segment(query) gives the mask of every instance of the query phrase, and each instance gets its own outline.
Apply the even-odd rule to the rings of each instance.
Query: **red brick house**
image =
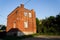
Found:
[[[24,5],[22,3],[21,6],[18,7],[10,13],[7,17],[7,25],[6,32],[8,32],[12,29],[18,29],[21,34],[21,32],[25,35],[27,35],[36,33],[36,17],[35,13],[33,9],[31,10],[24,8]]]

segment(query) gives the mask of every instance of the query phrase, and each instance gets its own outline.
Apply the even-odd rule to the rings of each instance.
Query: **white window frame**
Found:
[[[24,12],[24,16],[27,16],[27,12]]]
[[[24,21],[24,28],[28,28],[28,22],[26,21]]]
[[[30,12],[29,15],[30,19],[32,16],[32,14]]]
[[[16,28],[16,22],[13,23],[13,28]]]

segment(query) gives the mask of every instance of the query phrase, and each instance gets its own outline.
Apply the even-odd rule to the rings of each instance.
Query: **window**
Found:
[[[13,23],[13,28],[16,28],[16,22]]]
[[[26,20],[24,23],[24,27],[27,28],[28,28],[28,22]]]
[[[24,12],[24,16],[27,16],[27,14],[28,13]]]
[[[29,13],[29,17],[32,17],[32,15],[33,14]]]
[[[17,15],[18,11],[18,9],[16,12]]]
[[[19,20],[18,16],[16,19]]]

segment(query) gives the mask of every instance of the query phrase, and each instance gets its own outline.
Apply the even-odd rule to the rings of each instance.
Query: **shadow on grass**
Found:
[[[60,38],[41,38],[37,37],[39,38],[32,36],[34,35],[25,35],[20,37],[14,36],[7,36],[2,40],[60,40]]]
[[[40,35],[38,34],[32,34],[34,35],[30,35],[18,36],[20,37],[16,36],[6,36],[1,39],[3,40],[60,40],[60,38],[47,38],[35,37],[36,36]]]
[[[7,36],[2,39],[4,40],[20,40],[26,38],[30,38],[35,36],[32,35],[26,35],[22,36],[18,36],[20,37],[16,36]]]

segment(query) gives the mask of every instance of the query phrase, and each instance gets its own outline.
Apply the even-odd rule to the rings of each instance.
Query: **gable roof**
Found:
[[[19,6],[13,10],[8,16],[12,14],[13,12],[19,8]]]

